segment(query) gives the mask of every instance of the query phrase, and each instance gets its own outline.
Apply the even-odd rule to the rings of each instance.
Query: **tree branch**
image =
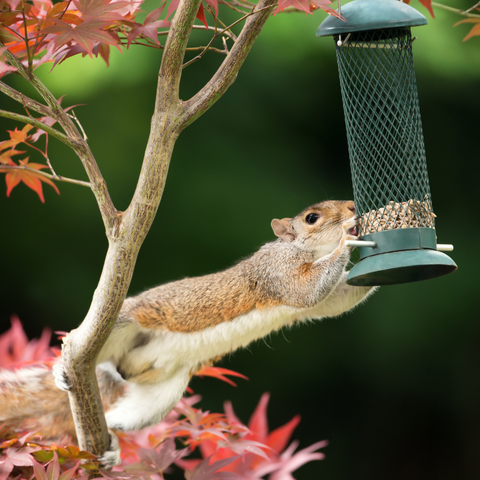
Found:
[[[471,10],[474,9],[480,5],[480,3],[478,3],[469,9],[465,10],[460,9],[451,7],[446,5],[435,2],[431,2],[432,6],[446,10],[454,13],[459,15],[471,18],[480,18],[480,15],[470,13]]]
[[[61,176],[55,174],[55,175],[28,167],[28,165],[0,165],[0,171],[4,173],[8,172],[10,170],[25,170],[50,179],[53,180],[62,182],[66,183],[70,183],[82,186],[89,187],[90,189],[91,185],[87,182],[83,181]]]
[[[264,24],[269,16],[273,7],[277,4],[277,0],[262,0],[253,10],[255,13],[247,18],[246,22],[237,40],[231,49],[229,53],[211,80],[193,97],[184,103],[185,113],[182,119],[183,128],[189,125],[209,109],[225,92],[235,80],[239,70],[243,64]]]
[[[54,113],[46,106],[30,98],[1,81],[0,82],[0,91],[20,103],[25,107],[29,109],[37,112],[45,116],[49,116],[54,118]]]
[[[163,102],[163,96],[168,94],[167,88],[172,88],[171,96],[178,98],[178,92],[182,69],[183,60],[188,41],[201,0],[181,0],[171,24],[168,34],[159,74],[159,80],[157,92],[157,101]],[[157,102],[155,112],[159,110]]]
[[[36,118],[23,115],[3,110],[0,110],[0,116],[6,118],[22,122],[23,123],[29,124],[42,130],[46,132],[59,140],[63,143],[67,145],[74,150],[78,148],[78,144],[74,143],[71,138],[62,133],[55,129],[43,123]]]
[[[181,130],[181,126],[178,120],[185,113],[179,98],[179,86],[182,70],[183,61],[189,38],[201,0],[181,0],[171,24],[167,39],[159,72],[154,112],[151,125],[151,129],[145,153],[142,168],[136,190],[131,203],[122,220],[122,228],[131,223],[145,237],[153,221],[162,196],[171,156],[175,142]],[[141,227],[139,220],[145,218],[145,223]]]

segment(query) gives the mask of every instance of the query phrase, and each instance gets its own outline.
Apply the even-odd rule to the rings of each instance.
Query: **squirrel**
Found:
[[[347,240],[356,239],[358,222],[353,201],[325,201],[308,207],[293,218],[273,219],[271,224],[276,240],[261,247],[256,253],[224,271],[195,278],[187,278],[158,286],[125,300],[113,329],[98,357],[97,374],[108,426],[112,430],[138,430],[157,423],[165,417],[181,398],[192,376],[204,366],[280,328],[305,320],[337,316],[353,308],[375,291],[375,287],[358,287],[347,285],[347,266],[353,248],[346,245]],[[0,372],[0,422],[23,427],[41,426],[44,439],[63,432],[75,437],[73,421],[69,410],[68,396],[57,389],[68,390],[69,386],[60,362],[52,370],[35,367]],[[102,461],[112,464],[119,463],[118,453]],[[59,425],[52,420],[58,417],[62,419]],[[114,444],[110,450],[119,449]]]

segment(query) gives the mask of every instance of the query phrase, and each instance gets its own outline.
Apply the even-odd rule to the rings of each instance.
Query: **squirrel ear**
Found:
[[[290,222],[292,220],[289,218],[285,218],[281,220],[277,219],[272,219],[271,226],[276,236],[288,242],[292,242],[296,237],[294,231]]]

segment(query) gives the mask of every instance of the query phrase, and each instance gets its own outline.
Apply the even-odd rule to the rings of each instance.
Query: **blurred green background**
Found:
[[[343,317],[295,327],[273,335],[225,358],[221,365],[249,376],[235,388],[212,379],[193,379],[192,388],[203,397],[200,407],[220,412],[224,400],[230,399],[239,417],[246,422],[263,392],[270,391],[269,424],[274,429],[300,413],[303,419],[294,433],[302,448],[322,439],[330,440],[325,461],[309,463],[294,474],[296,479],[480,479],[480,327],[478,311],[478,186],[480,37],[461,43],[471,26],[452,27],[460,18],[436,8],[434,20],[416,0],[411,4],[427,16],[430,25],[414,29],[414,52],[427,155],[439,243],[454,243],[451,255],[460,267],[454,274],[424,282],[382,288],[369,302]],[[142,248],[130,290],[131,295],[158,284],[187,276],[196,276],[226,268],[274,238],[269,220],[294,215],[309,205],[325,199],[350,199],[352,194],[344,123],[333,40],[314,36],[325,14],[319,11],[313,15],[293,14],[277,15],[267,23],[233,86],[212,109],[181,134],[175,148],[165,192],[155,223]],[[45,185],[46,204],[41,204],[35,193],[21,185],[9,197],[0,194],[2,281],[0,308],[1,331],[8,329],[10,315],[18,314],[30,336],[38,336],[45,325],[57,330],[71,330],[83,320],[99,277],[107,245],[101,220],[92,194],[84,187],[59,183],[61,196]],[[42,66],[41,77],[57,96],[66,95],[63,105],[86,104],[76,109],[117,208],[126,209],[134,189],[148,135],[160,56],[157,50],[134,47],[122,54],[113,51],[110,69],[100,60],[73,58],[53,70]],[[183,71],[181,98],[193,96],[223,59],[213,52]],[[64,146],[51,139],[50,156],[57,173],[86,180],[78,159]],[[0,132],[20,125],[0,119]],[[468,8],[474,2],[457,1],[455,7]],[[7,109],[13,104],[2,96],[1,107]],[[16,78],[7,78],[18,88],[25,88]],[[42,161],[34,153],[30,161]],[[205,36],[194,40],[206,44]]]

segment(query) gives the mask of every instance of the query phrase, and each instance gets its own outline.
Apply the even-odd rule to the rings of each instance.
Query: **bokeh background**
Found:
[[[203,397],[201,408],[219,412],[229,398],[238,416],[246,422],[263,392],[270,391],[269,419],[272,430],[299,413],[303,419],[294,434],[302,447],[327,438],[326,459],[303,466],[295,475],[296,479],[480,479],[480,343],[478,261],[478,201],[480,37],[462,43],[470,25],[452,26],[460,18],[436,8],[434,20],[416,0],[411,3],[429,18],[429,26],[414,28],[414,52],[434,208],[436,213],[438,241],[456,245],[451,255],[460,267],[456,273],[435,280],[383,288],[363,306],[343,317],[295,327],[275,334],[225,358],[221,365],[249,376],[235,388],[212,379],[195,379],[191,387]],[[345,131],[333,40],[315,38],[315,31],[326,15],[320,11],[313,15],[293,14],[279,15],[269,20],[235,82],[224,97],[181,135],[175,147],[165,193],[155,222],[141,251],[130,290],[130,295],[171,280],[213,272],[227,267],[273,239],[269,220],[294,215],[310,204],[326,199],[350,199],[352,192]],[[1,260],[0,329],[7,330],[11,314],[18,314],[30,336],[38,336],[46,325],[55,330],[70,330],[82,322],[97,283],[107,246],[102,222],[92,195],[85,187],[59,183],[61,196],[45,185],[46,204],[24,186],[17,187],[8,198],[0,193],[1,223],[0,250]],[[57,96],[66,95],[64,105],[86,104],[76,110],[118,209],[126,209],[134,189],[148,135],[160,56],[157,50],[134,47],[122,54],[113,52],[108,70],[102,60],[74,58],[53,69],[44,66],[39,75]],[[223,58],[213,52],[183,71],[181,96],[185,99],[197,92]],[[65,147],[52,139],[49,146],[52,163],[59,174],[86,180],[78,159]],[[0,119],[1,140],[7,138],[6,130],[20,125]],[[470,8],[470,2],[456,1],[456,8]],[[10,79],[17,88],[27,88],[14,78]],[[12,104],[3,96],[2,109]],[[205,40],[197,36],[192,41],[205,44]],[[32,153],[30,161],[42,161]]]

